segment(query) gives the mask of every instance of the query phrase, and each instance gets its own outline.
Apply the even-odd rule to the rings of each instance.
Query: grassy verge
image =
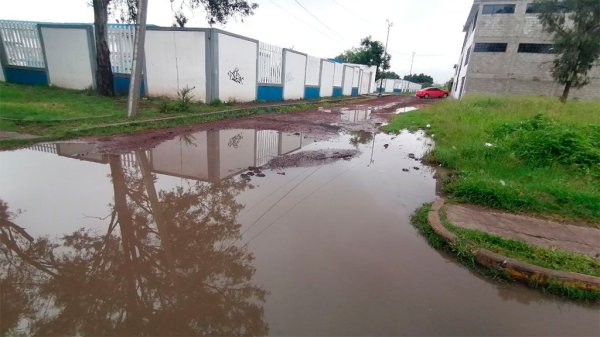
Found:
[[[141,100],[139,115],[132,119],[126,118],[126,97],[109,98],[99,96],[88,90],[79,91],[51,87],[18,85],[5,83],[0,83],[0,130],[16,132],[40,136],[42,140],[56,140],[88,135],[108,135],[211,121],[225,118],[251,115],[272,112],[290,112],[338,105],[347,103],[349,99],[312,100],[289,103],[285,105],[257,104],[241,104],[217,102],[212,104],[189,102],[183,99],[173,100],[158,97],[148,97]],[[2,140],[0,144],[0,150],[31,144],[34,140]]]
[[[442,216],[442,224],[459,238],[458,244],[450,245],[433,231],[427,219],[431,205],[427,204],[416,210],[411,219],[412,223],[434,248],[447,251],[455,256],[464,265],[479,272],[484,275],[508,280],[512,280],[509,275],[493,270],[476,267],[475,258],[471,251],[475,248],[483,248],[511,258],[551,269],[580,273],[596,276],[600,276],[600,261],[583,255],[564,252],[558,250],[530,245],[524,242],[517,240],[506,239],[480,231],[461,228],[452,225]],[[567,297],[572,299],[590,301],[600,301],[600,292],[582,290],[577,288],[555,284],[544,286],[536,284],[529,284],[534,287],[539,288],[546,292]]]
[[[562,104],[553,98],[535,97],[468,97],[460,101],[446,100],[420,110],[399,115],[383,129],[391,133],[404,129],[425,129],[436,142],[436,147],[426,158],[432,162],[449,168],[455,171],[451,178],[444,182],[444,190],[452,199],[511,211],[541,214],[557,219],[579,220],[597,227],[600,219],[600,101],[572,101]]]

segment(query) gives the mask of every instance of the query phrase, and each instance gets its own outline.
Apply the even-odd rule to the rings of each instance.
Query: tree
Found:
[[[392,71],[382,71],[381,74],[381,78],[390,79],[399,79],[402,77],[396,73]]]
[[[96,83],[98,92],[104,96],[114,96],[113,79],[112,69],[110,59],[110,52],[107,41],[108,17],[113,16],[118,22],[135,22],[137,15],[137,0],[92,0],[92,4],[94,11],[94,24],[97,68],[96,73]],[[174,12],[175,19],[178,25],[182,27],[187,23],[188,19],[183,11],[184,3],[193,10],[198,9],[203,9],[206,13],[207,22],[211,25],[218,23],[226,23],[228,19],[236,15],[243,17],[248,16],[253,14],[258,5],[244,0],[180,0],[179,9]],[[172,5],[176,0],[170,0]]]
[[[361,40],[360,47],[355,47],[349,50],[344,51],[344,52],[335,58],[342,61],[342,62],[360,64],[371,66],[376,66],[376,80],[380,78],[382,74],[379,68],[383,71],[390,69],[391,54],[385,52],[385,48],[382,42],[372,40],[371,35]]]
[[[236,219],[244,206],[235,199],[243,191],[251,187],[245,180],[227,179],[212,183],[194,182],[168,190],[157,190],[155,186],[156,176],[149,171],[148,160],[145,151],[135,151],[137,165],[124,166],[119,155],[108,156],[114,194],[114,202],[107,217],[98,219],[99,223],[90,230],[82,229],[52,241],[47,238],[34,238],[14,222],[16,215],[8,211],[8,205],[0,199],[0,276],[2,317],[0,328],[2,335],[86,335],[129,336],[172,335],[190,336],[203,335],[244,335],[260,336],[268,334],[268,325],[264,320],[265,290],[251,282],[254,274],[253,257],[247,246],[238,243],[242,236],[241,226]]]
[[[559,83],[564,85],[564,89],[560,99],[563,103],[567,100],[571,87],[580,88],[588,84],[590,80],[588,73],[600,55],[600,1],[596,0],[536,0],[535,4],[539,12],[538,18],[546,31],[552,35],[554,46],[554,51],[557,55],[553,62],[552,73],[554,79]]]
[[[418,83],[425,87],[431,86],[434,82],[432,77],[428,75],[421,73],[421,74],[404,75],[404,80],[406,80],[414,83]]]

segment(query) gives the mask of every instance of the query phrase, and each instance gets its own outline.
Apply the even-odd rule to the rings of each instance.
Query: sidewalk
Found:
[[[521,240],[534,245],[587,255],[600,260],[600,228],[578,226],[552,221],[539,219],[526,216],[513,214],[472,205],[459,205],[445,204],[447,219],[456,226],[488,232],[505,238]]]

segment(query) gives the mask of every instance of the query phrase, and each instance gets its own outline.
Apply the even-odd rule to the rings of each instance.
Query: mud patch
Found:
[[[275,158],[266,164],[266,168],[277,169],[292,167],[306,167],[317,166],[335,162],[339,160],[348,160],[360,154],[360,151],[356,150],[318,150],[314,151],[307,151],[279,157]]]

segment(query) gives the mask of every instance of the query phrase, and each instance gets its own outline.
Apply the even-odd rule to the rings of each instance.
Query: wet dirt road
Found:
[[[409,215],[419,206],[434,199],[436,187],[433,171],[410,156],[420,157],[432,144],[422,133],[393,135],[376,133],[377,126],[398,109],[414,104],[413,98],[390,97],[359,107],[262,116],[110,139],[88,139],[76,142],[38,145],[30,149],[0,153],[0,266],[3,334],[70,335],[508,335],[600,335],[599,307],[568,301],[517,285],[482,278],[430,247],[409,222]]]

